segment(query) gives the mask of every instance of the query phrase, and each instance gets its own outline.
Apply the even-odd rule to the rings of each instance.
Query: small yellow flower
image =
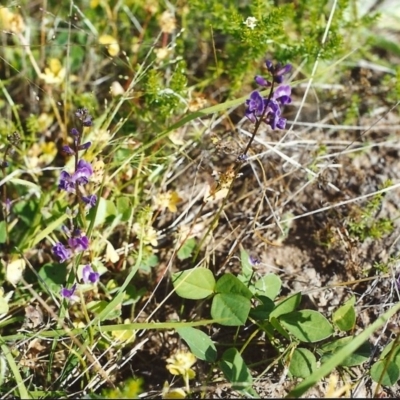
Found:
[[[159,24],[163,33],[173,33],[176,29],[176,19],[173,14],[169,11],[164,11],[159,19]]]
[[[189,352],[179,351],[171,357],[166,360],[168,364],[166,367],[171,374],[176,375],[182,375],[185,379],[193,379],[195,376],[195,371],[191,368],[197,360],[195,355]]]
[[[190,112],[194,112],[197,111],[202,108],[206,107],[208,102],[205,98],[203,94],[197,93],[192,93],[191,98],[189,101],[188,109]]]
[[[150,244],[154,247],[156,247],[158,243],[157,238],[157,232],[153,227],[149,226],[141,226],[141,224],[137,223],[133,224],[133,228],[136,233],[138,237],[145,245]]]
[[[110,56],[114,57],[118,55],[120,51],[120,47],[117,40],[113,36],[109,35],[103,35],[99,37],[99,43],[106,46],[108,52]]]
[[[9,263],[6,267],[6,281],[10,282],[14,287],[15,287],[22,277],[25,269],[26,263],[24,259],[20,258]]]
[[[110,94],[114,97],[123,95],[125,92],[125,90],[121,84],[117,81],[113,81],[110,87]]]
[[[29,150],[27,154],[26,161],[26,165],[30,168],[42,167],[43,166],[51,163],[54,159],[57,153],[57,148],[55,142],[45,142],[43,141],[39,143],[34,143]]]
[[[78,329],[86,328],[87,327],[85,323],[82,321],[75,321],[74,323],[73,321],[73,326]]]
[[[158,11],[159,7],[159,2],[156,0],[146,0],[146,1],[144,4],[144,8],[149,14],[153,15]]]
[[[167,381],[164,384],[162,392],[162,399],[185,399],[186,395],[185,391],[181,388],[171,389]]]
[[[173,191],[171,191],[164,193],[160,193],[155,199],[155,203],[157,207],[162,208],[160,209],[168,208],[170,212],[177,212],[177,209],[176,204],[177,204],[182,200],[179,196],[177,192]]]
[[[111,331],[111,334],[116,341],[121,343],[125,342],[126,343],[132,343],[135,341],[136,337],[136,331],[131,329],[127,330],[117,331]],[[123,324],[131,324],[131,322],[129,319],[125,319]]]
[[[40,78],[44,80],[46,84],[52,85],[56,85],[61,84],[64,80],[66,73],[65,68],[63,68],[61,63],[59,59],[55,58],[51,58],[48,63],[48,67],[45,68],[43,73],[40,74]]]
[[[0,7],[0,28],[3,30],[11,32],[18,34],[18,33],[22,33],[25,29],[25,25],[23,19],[20,14],[16,14],[12,12],[6,7]]]
[[[120,257],[119,257],[118,253],[115,249],[113,245],[108,241],[107,242],[105,258],[106,262],[110,261],[110,262],[114,263],[118,262]]]
[[[168,58],[172,52],[172,49],[170,49],[166,47],[161,47],[163,48],[154,49],[154,52],[156,56],[158,62],[160,62]]]

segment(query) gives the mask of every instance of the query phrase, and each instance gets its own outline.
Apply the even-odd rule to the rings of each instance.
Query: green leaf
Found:
[[[14,359],[12,350],[6,344],[0,336],[0,347],[3,357],[7,360],[9,367],[11,376],[16,383],[16,388],[19,392],[19,397],[22,399],[31,399],[30,393],[29,393],[25,384],[25,379],[23,379],[20,373],[21,365]]]
[[[56,264],[58,263],[52,264],[48,263],[48,264],[43,265],[39,272],[39,276],[43,279],[38,281],[46,292],[49,290],[59,293],[61,286],[65,284],[67,277],[67,266],[64,264]]]
[[[242,271],[240,280],[241,279],[245,284],[249,284],[248,283],[253,274],[253,268],[250,262],[249,255],[242,247],[240,251],[241,265]]]
[[[395,384],[398,380],[400,376],[400,372],[399,368],[394,361],[384,360],[380,360],[373,364],[370,371],[371,378],[376,382],[384,386],[391,386]]]
[[[220,293],[214,296],[211,309],[211,314],[212,318],[217,320],[221,325],[228,326],[236,326],[243,325],[247,320],[250,311],[251,305],[250,299],[247,298],[239,294],[231,293],[232,294],[224,293]]]
[[[281,280],[276,274],[270,273],[259,279],[255,284],[255,290],[257,295],[263,295],[268,297],[272,300],[274,300],[280,292],[282,284]]]
[[[129,197],[119,197],[116,202],[116,207],[118,211],[118,214],[122,215],[121,216],[121,222],[124,222],[128,221],[131,215],[132,209],[131,201],[130,201]]]
[[[134,304],[138,302],[146,293],[146,289],[143,287],[138,290],[134,285],[128,285],[125,292],[124,299],[122,305],[124,306]]]
[[[231,274],[224,274],[217,282],[215,288],[216,294],[213,300],[211,310],[211,314],[221,325],[230,326],[237,326],[242,325],[247,321],[251,306],[250,300],[252,296],[251,291],[237,278]]]
[[[291,340],[290,336],[287,331],[283,328],[278,319],[274,317],[269,318],[269,320],[272,327],[280,334],[285,338],[290,341]]]
[[[1,296],[0,297],[0,315],[3,314],[7,314],[9,310],[9,306],[8,301],[5,297]]]
[[[6,229],[6,225],[5,221],[0,221],[0,244],[2,244],[6,242],[7,234]]]
[[[252,292],[248,289],[246,285],[233,275],[228,273],[223,275],[217,282],[215,289],[216,293],[227,294],[238,294],[248,299],[252,299]]]
[[[92,312],[96,315],[100,315],[106,308],[109,304],[110,303],[104,300],[99,300],[101,301],[92,301],[90,302],[86,305],[88,310]],[[121,304],[119,304],[119,305],[109,312],[102,318],[100,319],[103,321],[108,320],[112,320],[118,318],[121,314]]]
[[[334,324],[342,331],[347,331],[352,330],[354,326],[356,321],[356,315],[354,306],[355,302],[355,296],[352,296],[344,305],[340,307],[333,313],[333,317],[332,319]]]
[[[303,348],[296,348],[293,353],[292,358],[290,362],[289,371],[293,376],[301,378],[305,378],[311,374],[312,372],[316,370],[317,366],[316,359],[313,353],[307,349]]]
[[[49,224],[46,224],[46,225],[38,234],[33,237],[31,243],[30,241],[29,246],[33,248],[34,246],[46,237],[57,228],[64,222],[64,220],[68,219],[68,214],[64,213],[66,214],[61,215],[58,219],[53,221]]]
[[[371,355],[371,349],[370,345],[368,341],[366,341],[353,353],[349,354],[339,365],[346,367],[350,367],[360,365],[369,359]],[[335,357],[337,352],[346,345],[351,342],[354,338],[350,336],[348,337],[344,337],[325,344],[320,347],[320,351],[324,354],[320,361],[325,362],[331,357]]]
[[[174,273],[172,276],[173,285],[178,295],[183,298],[196,300],[206,298],[214,293],[215,285],[215,279],[211,271],[205,268],[194,268],[185,271]]]
[[[100,197],[98,207],[96,208],[97,207],[92,208],[89,212],[89,220],[93,220],[91,219],[95,217],[95,221],[94,224],[95,227],[101,225],[103,225],[107,219],[114,216],[118,214],[117,209],[113,201],[104,199],[105,198]],[[93,214],[96,213],[95,215]]]
[[[400,346],[398,342],[396,346],[393,350],[393,346],[396,344],[396,340],[392,340],[388,345],[386,345],[379,358],[381,360],[382,360],[390,356],[390,357],[392,360],[396,359],[400,359]]]
[[[217,352],[216,348],[213,342],[207,334],[198,329],[191,327],[183,327],[176,330],[181,337],[188,345],[192,353],[199,359],[204,360],[209,362],[213,362],[216,360]]]
[[[189,238],[189,239],[185,241],[181,248],[179,250],[177,254],[178,257],[181,261],[190,257],[196,245],[196,241],[195,238]]]
[[[302,297],[300,292],[299,292],[287,298],[278,304],[275,308],[271,313],[270,318],[273,317],[277,318],[281,316],[282,315],[292,312],[297,309],[300,303]]]
[[[159,264],[159,260],[156,254],[150,254],[143,257],[142,262],[140,266],[140,269],[146,273],[150,273],[151,269],[151,268],[155,267]]]
[[[22,179],[16,178],[14,178],[10,180],[10,184],[11,183],[15,185],[20,185],[28,188],[36,192],[40,193],[42,189],[41,188],[40,186],[30,181],[29,181]]]
[[[260,304],[250,311],[250,316],[255,319],[259,321],[266,320],[268,319],[270,314],[274,308],[275,307],[274,303],[269,297],[263,296],[259,296],[258,298],[262,303]]]
[[[381,354],[378,361],[381,361],[385,363],[392,362],[396,365],[400,372],[400,346],[397,340],[396,339],[392,341],[384,348],[384,349]],[[393,370],[392,372],[388,373],[394,375]],[[394,368],[391,369],[394,370]]]
[[[232,389],[237,390],[245,389],[252,385],[253,380],[249,369],[248,368],[239,352],[234,348],[232,348],[225,351],[220,362],[220,367],[226,378],[232,385]]]
[[[391,308],[365,329],[348,344],[339,350],[334,357],[324,363],[308,377],[306,378],[287,394],[287,397],[298,398],[302,396],[305,392],[322,380],[321,379],[329,374],[350,354],[355,352],[363,343],[367,341],[369,337],[381,327],[400,310],[400,303],[398,303]]]
[[[299,311],[296,311],[279,316],[279,320],[282,326],[298,339],[303,342],[313,343],[327,338],[332,335],[333,329],[331,325],[325,317],[319,312],[312,310],[303,310]]]

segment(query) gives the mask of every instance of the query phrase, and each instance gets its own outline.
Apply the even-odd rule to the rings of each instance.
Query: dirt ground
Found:
[[[302,113],[291,131],[270,133],[266,128],[257,134],[256,144],[252,146],[249,162],[242,167],[241,176],[237,178],[216,226],[207,240],[202,260],[217,276],[228,271],[235,273],[240,272],[239,245],[260,261],[256,273],[275,272],[283,281],[282,297],[300,291],[304,294],[301,308],[316,309],[329,318],[334,310],[354,293],[356,297],[357,320],[355,334],[364,329],[399,299],[394,279],[397,275],[400,231],[398,205],[400,201],[400,160],[400,127],[397,107],[393,109],[387,103],[381,83],[382,73],[356,67],[350,74],[347,85],[327,91],[322,106],[306,102]],[[198,217],[205,189],[218,175],[227,171],[247,142],[246,132],[251,133],[252,125],[241,119],[240,108],[229,117],[240,121],[234,131],[228,118],[205,131],[200,145],[194,140],[186,155],[180,159],[182,172],[169,185],[182,196],[181,210],[187,210],[186,217],[172,229],[172,233],[190,226],[194,236],[200,239],[215,217],[221,201],[207,203]],[[263,367],[253,369],[255,377],[260,376],[255,388],[262,397],[282,397],[297,383],[288,379],[282,379],[282,370],[273,368],[266,373]],[[376,237],[358,238],[350,229],[352,222],[360,222],[373,196],[368,196],[385,187],[388,186],[370,219],[370,224],[387,218],[389,229]],[[352,390],[352,397],[372,397],[376,386],[366,374],[366,364],[343,374],[342,378],[358,383]],[[268,359],[271,349],[264,337],[259,337],[243,356],[250,365]],[[369,340],[375,351],[380,351],[395,334],[399,316]],[[351,124],[344,122],[350,95],[356,93],[364,100],[358,106],[358,115]],[[232,338],[230,329],[221,328],[211,337],[219,343],[229,343]],[[284,112],[293,122],[301,97],[302,89],[296,88],[297,100]],[[235,395],[227,388],[217,386],[212,392],[215,398],[226,398]],[[308,392],[313,398],[326,395],[327,380]],[[400,396],[398,386],[379,390],[382,396]],[[170,254],[168,241],[160,253],[167,265]],[[195,310],[205,317],[209,317],[207,306]],[[173,268],[185,269],[194,266],[183,262]],[[174,221],[159,221],[162,226],[174,225]],[[252,332],[240,332],[244,341]],[[192,134],[186,131],[186,140]]]

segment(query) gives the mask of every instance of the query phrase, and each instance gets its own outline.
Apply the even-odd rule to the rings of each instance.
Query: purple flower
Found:
[[[258,91],[255,91],[250,94],[250,99],[246,100],[247,109],[245,113],[246,117],[250,119],[254,124],[258,118],[263,116],[264,122],[271,126],[272,129],[284,129],[286,125],[286,119],[281,117],[281,111],[280,106],[277,100],[273,99],[269,100],[262,97]],[[285,98],[287,91],[282,93],[281,97],[284,101],[288,101]]]
[[[86,143],[79,145],[78,150],[86,150],[91,146],[91,142],[86,142]]]
[[[62,147],[62,151],[70,155],[74,155],[75,153],[75,152],[70,146],[66,145]]]
[[[91,164],[83,160],[79,160],[76,171],[71,175],[68,172],[64,171],[61,172],[60,177],[59,189],[64,190],[68,192],[74,193],[75,191],[76,184],[81,185],[87,184],[91,175],[93,174],[93,170]]]
[[[74,174],[74,180],[80,185],[82,185],[88,183],[90,177],[93,173],[92,165],[84,160],[79,160],[76,171]]]
[[[73,175],[71,176],[68,172],[64,171],[62,171],[60,175],[59,189],[62,190],[64,190],[68,192],[72,192],[72,194],[75,190],[75,180]]]
[[[269,87],[271,86],[271,82],[267,81],[266,79],[261,76],[257,75],[254,79],[257,84],[264,87]]]
[[[72,128],[70,132],[72,136],[74,136],[78,137],[80,135],[79,131],[75,128]]]
[[[247,163],[249,158],[248,157],[246,154],[240,154],[237,158],[237,162],[242,163]]]
[[[260,264],[260,260],[256,257],[252,256],[249,256],[249,262],[251,266],[258,266]]]
[[[85,108],[81,108],[83,109],[78,109],[75,113],[76,117],[81,121],[83,126],[88,126],[86,127],[92,126],[92,118],[89,113],[88,115],[88,110]]]
[[[5,205],[5,210],[7,214],[9,214],[11,210],[11,206],[12,204],[10,199],[8,198],[6,198]]]
[[[61,263],[71,258],[72,254],[71,250],[67,248],[61,243],[57,243],[52,249],[54,254],[58,259],[60,263]]]
[[[94,271],[90,265],[90,263],[83,268],[82,275],[83,282],[86,284],[90,283],[94,284],[98,282],[99,278],[99,273]]]
[[[289,104],[292,101],[290,96],[291,94],[291,87],[287,85],[279,85],[275,90],[273,94],[273,98],[278,101],[281,105]]]
[[[61,292],[60,292],[62,297],[67,299],[70,300],[71,300],[75,293],[77,284],[76,283],[70,288],[72,289],[69,289],[62,287]]]
[[[75,252],[82,252],[88,249],[89,245],[89,239],[84,235],[80,237],[72,237],[68,239],[68,243],[71,249]]]
[[[266,116],[264,120],[273,129],[279,128],[280,129],[284,129],[286,125],[286,119],[280,117],[281,113],[281,110],[279,105],[277,101],[273,99],[271,99],[268,103],[267,109]]]
[[[90,195],[88,196],[82,196],[82,201],[86,204],[87,204],[89,208],[91,208],[95,206],[97,201],[97,196],[95,195]]]
[[[279,84],[283,82],[283,75],[284,75],[290,72],[292,68],[291,64],[287,64],[283,66],[279,63],[278,62],[275,66],[270,60],[266,60],[265,64],[268,70],[273,77],[274,81]]]
[[[82,121],[83,126],[89,127],[93,125],[92,118],[90,115],[87,115]]]
[[[246,101],[247,108],[245,114],[247,118],[249,118],[254,124],[256,121],[256,117],[263,115],[264,111],[265,108],[267,104],[267,100],[263,98],[259,92],[258,91],[254,91],[250,94],[250,98]]]

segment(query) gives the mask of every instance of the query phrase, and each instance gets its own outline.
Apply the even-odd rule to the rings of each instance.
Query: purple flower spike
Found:
[[[82,199],[84,203],[88,205],[89,208],[91,208],[95,206],[97,201],[97,196],[95,195],[90,195],[88,196],[82,196]]]
[[[258,266],[260,264],[260,260],[257,257],[253,256],[249,256],[249,262],[251,265],[252,266]]]
[[[86,116],[88,112],[89,111],[85,108],[81,108],[83,109],[77,109],[75,113],[75,115],[77,118],[81,120],[86,117]]]
[[[75,181],[74,177],[69,174],[68,172],[64,171],[62,171],[60,175],[59,189],[64,190],[65,190],[68,192],[74,192],[75,190]]]
[[[61,292],[61,296],[66,299],[71,300],[75,293],[77,284],[76,283],[70,288],[72,289],[69,289],[62,287]]]
[[[266,79],[261,76],[257,75],[254,79],[257,84],[264,87],[269,87],[271,86],[271,82],[267,81]]]
[[[94,271],[90,265],[90,263],[83,268],[82,275],[83,282],[86,284],[92,283],[93,284],[97,283],[99,280],[99,273]]]
[[[66,145],[62,147],[62,151],[70,155],[74,155],[75,153],[75,152],[70,146]]]
[[[275,99],[283,105],[288,104],[292,101],[290,96],[291,94],[291,90],[290,86],[286,85],[280,85],[275,91],[273,95],[274,100]]]
[[[79,150],[86,150],[91,146],[91,142],[87,142],[83,144],[82,143],[79,147]]]
[[[279,63],[277,63],[274,67],[273,63],[269,60],[266,60],[265,64],[268,70],[273,77],[275,82],[280,84],[283,80],[283,75],[284,75],[290,72],[292,68],[291,64],[287,64],[283,66]]]
[[[76,136],[76,137],[80,135],[79,131],[75,128],[72,128],[70,132],[72,136]]]
[[[268,109],[266,115],[265,122],[273,129],[279,128],[280,129],[284,129],[286,125],[286,119],[280,117],[281,113],[281,110],[279,104],[276,100],[272,99],[271,100],[268,104]]]
[[[249,118],[254,124],[256,121],[256,117],[262,115],[266,106],[267,102],[267,100],[263,98],[259,92],[257,91],[253,91],[250,95],[250,99],[246,100],[247,109],[246,110],[245,114],[247,118]]]
[[[72,238],[68,239],[68,243],[72,250],[76,252],[82,252],[88,249],[89,245],[89,239],[84,235],[80,237],[70,237]]]
[[[61,243],[57,243],[52,249],[54,254],[58,259],[60,263],[64,262],[70,258],[71,258],[72,254],[71,250],[67,248]]]
[[[292,66],[293,65],[289,64],[284,65],[286,66],[280,67],[280,64],[278,64],[277,67],[279,66],[279,69],[278,67],[275,75],[278,76],[282,76],[291,72],[292,68]]]
[[[89,113],[88,115],[88,110],[85,108],[81,108],[83,109],[79,109],[75,112],[75,116],[81,121],[83,126],[89,127],[92,126],[92,118]]]
[[[92,126],[93,125],[92,118],[90,115],[87,115],[82,121],[83,126],[88,127]]]
[[[92,165],[84,160],[79,160],[76,171],[74,174],[74,178],[76,182],[80,185],[82,185],[88,183],[90,177],[93,173]]]

